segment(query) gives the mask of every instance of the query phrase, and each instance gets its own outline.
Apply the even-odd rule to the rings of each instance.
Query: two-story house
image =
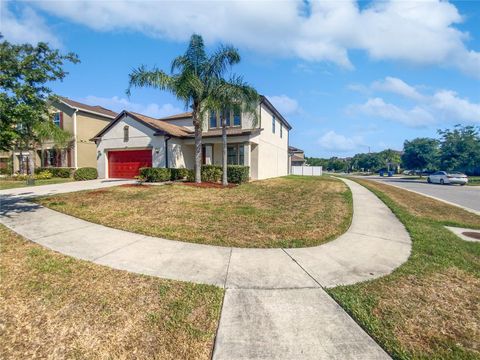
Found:
[[[49,167],[71,167],[75,168],[84,167],[97,167],[97,150],[94,142],[90,140],[96,134],[117,117],[117,113],[100,106],[92,106],[75,101],[65,97],[58,97],[59,100],[51,103],[51,115],[53,123],[72,134],[71,139],[68,143],[61,146],[50,141],[46,141],[37,147],[35,160],[36,166]],[[14,172],[20,171],[28,166],[28,159],[29,153],[18,150],[13,150],[13,168]]]
[[[301,166],[305,165],[306,160],[305,158],[304,151],[295,147],[291,146],[290,145],[288,149],[289,153],[291,166]]]
[[[194,130],[192,116],[189,112],[159,119],[124,110],[117,118],[96,135],[94,139],[97,145],[97,167],[100,178],[132,178],[137,176],[141,167],[194,168]],[[288,122],[268,100],[262,96],[258,106],[257,121],[251,115],[232,112],[227,120],[227,158],[228,164],[237,164],[249,166],[251,179],[262,179],[288,175],[288,147],[290,126]],[[202,164],[222,164],[222,144],[220,120],[218,114],[211,113],[203,123],[202,140]]]

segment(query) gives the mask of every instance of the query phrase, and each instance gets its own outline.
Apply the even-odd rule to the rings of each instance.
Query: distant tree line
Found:
[[[328,159],[322,158],[306,157],[307,164],[313,166],[322,166],[326,171],[345,172],[355,172],[359,171],[370,172],[377,172],[383,169],[395,171],[400,171],[400,169],[433,171],[437,170],[458,171],[473,175],[480,175],[480,127],[456,125],[453,129],[438,130],[439,138],[417,138],[405,141],[403,151],[398,151],[390,149],[374,153],[361,153],[349,158],[332,157]]]

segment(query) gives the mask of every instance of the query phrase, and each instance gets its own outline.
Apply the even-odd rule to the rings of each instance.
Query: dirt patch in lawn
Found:
[[[176,184],[165,186],[129,187],[118,187],[106,189],[101,193],[83,192],[64,194],[37,200],[42,204],[51,208],[86,220],[129,231],[177,240],[225,246],[250,247],[300,247],[317,245],[336,237],[346,231],[351,221],[352,211],[351,192],[342,181],[328,177],[286,177],[253,182],[228,189],[210,187],[206,188]]]
[[[0,313],[0,359],[174,359],[210,359],[214,336],[218,321],[223,293],[221,289],[211,286],[164,280],[111,269],[58,254],[26,241],[0,225],[1,252]]]
[[[384,295],[374,310],[375,315],[390,323],[395,322],[393,332],[401,344],[414,353],[434,355],[440,344],[453,344],[477,352],[480,358],[480,279],[456,268],[451,268],[447,270],[422,277],[407,276],[394,283],[382,292]]]
[[[201,183],[189,182],[184,182],[183,185],[196,187],[201,188],[233,188],[239,185],[234,184],[229,184],[226,186],[221,185],[223,184],[217,183],[213,183],[205,182]]]

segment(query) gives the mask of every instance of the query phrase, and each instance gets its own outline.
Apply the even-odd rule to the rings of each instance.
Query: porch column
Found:
[[[249,143],[245,143],[244,146],[244,164],[245,166],[249,166],[249,176],[250,178],[252,173],[251,162],[251,144]]]
[[[204,150],[205,148],[205,165],[212,165],[213,163],[213,144],[206,144]]]

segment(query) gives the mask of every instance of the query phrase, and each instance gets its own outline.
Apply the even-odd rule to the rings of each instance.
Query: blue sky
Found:
[[[436,136],[436,129],[451,127],[456,123],[480,125],[480,1],[410,1],[255,1],[163,2],[95,1],[59,1],[1,2],[0,31],[7,40],[15,43],[46,41],[60,49],[77,53],[82,63],[68,66],[69,75],[63,82],[52,85],[58,94],[115,110],[129,109],[157,117],[184,111],[184,106],[168,93],[147,89],[134,89],[130,98],[125,95],[129,70],[142,64],[169,70],[171,59],[184,52],[189,36],[194,32],[203,35],[209,50],[214,50],[219,43],[228,43],[238,47],[243,61],[232,69],[272,101],[293,126],[289,144],[305,149],[307,156],[349,156],[359,152],[378,151],[388,148],[401,149],[404,140],[420,136]]]

